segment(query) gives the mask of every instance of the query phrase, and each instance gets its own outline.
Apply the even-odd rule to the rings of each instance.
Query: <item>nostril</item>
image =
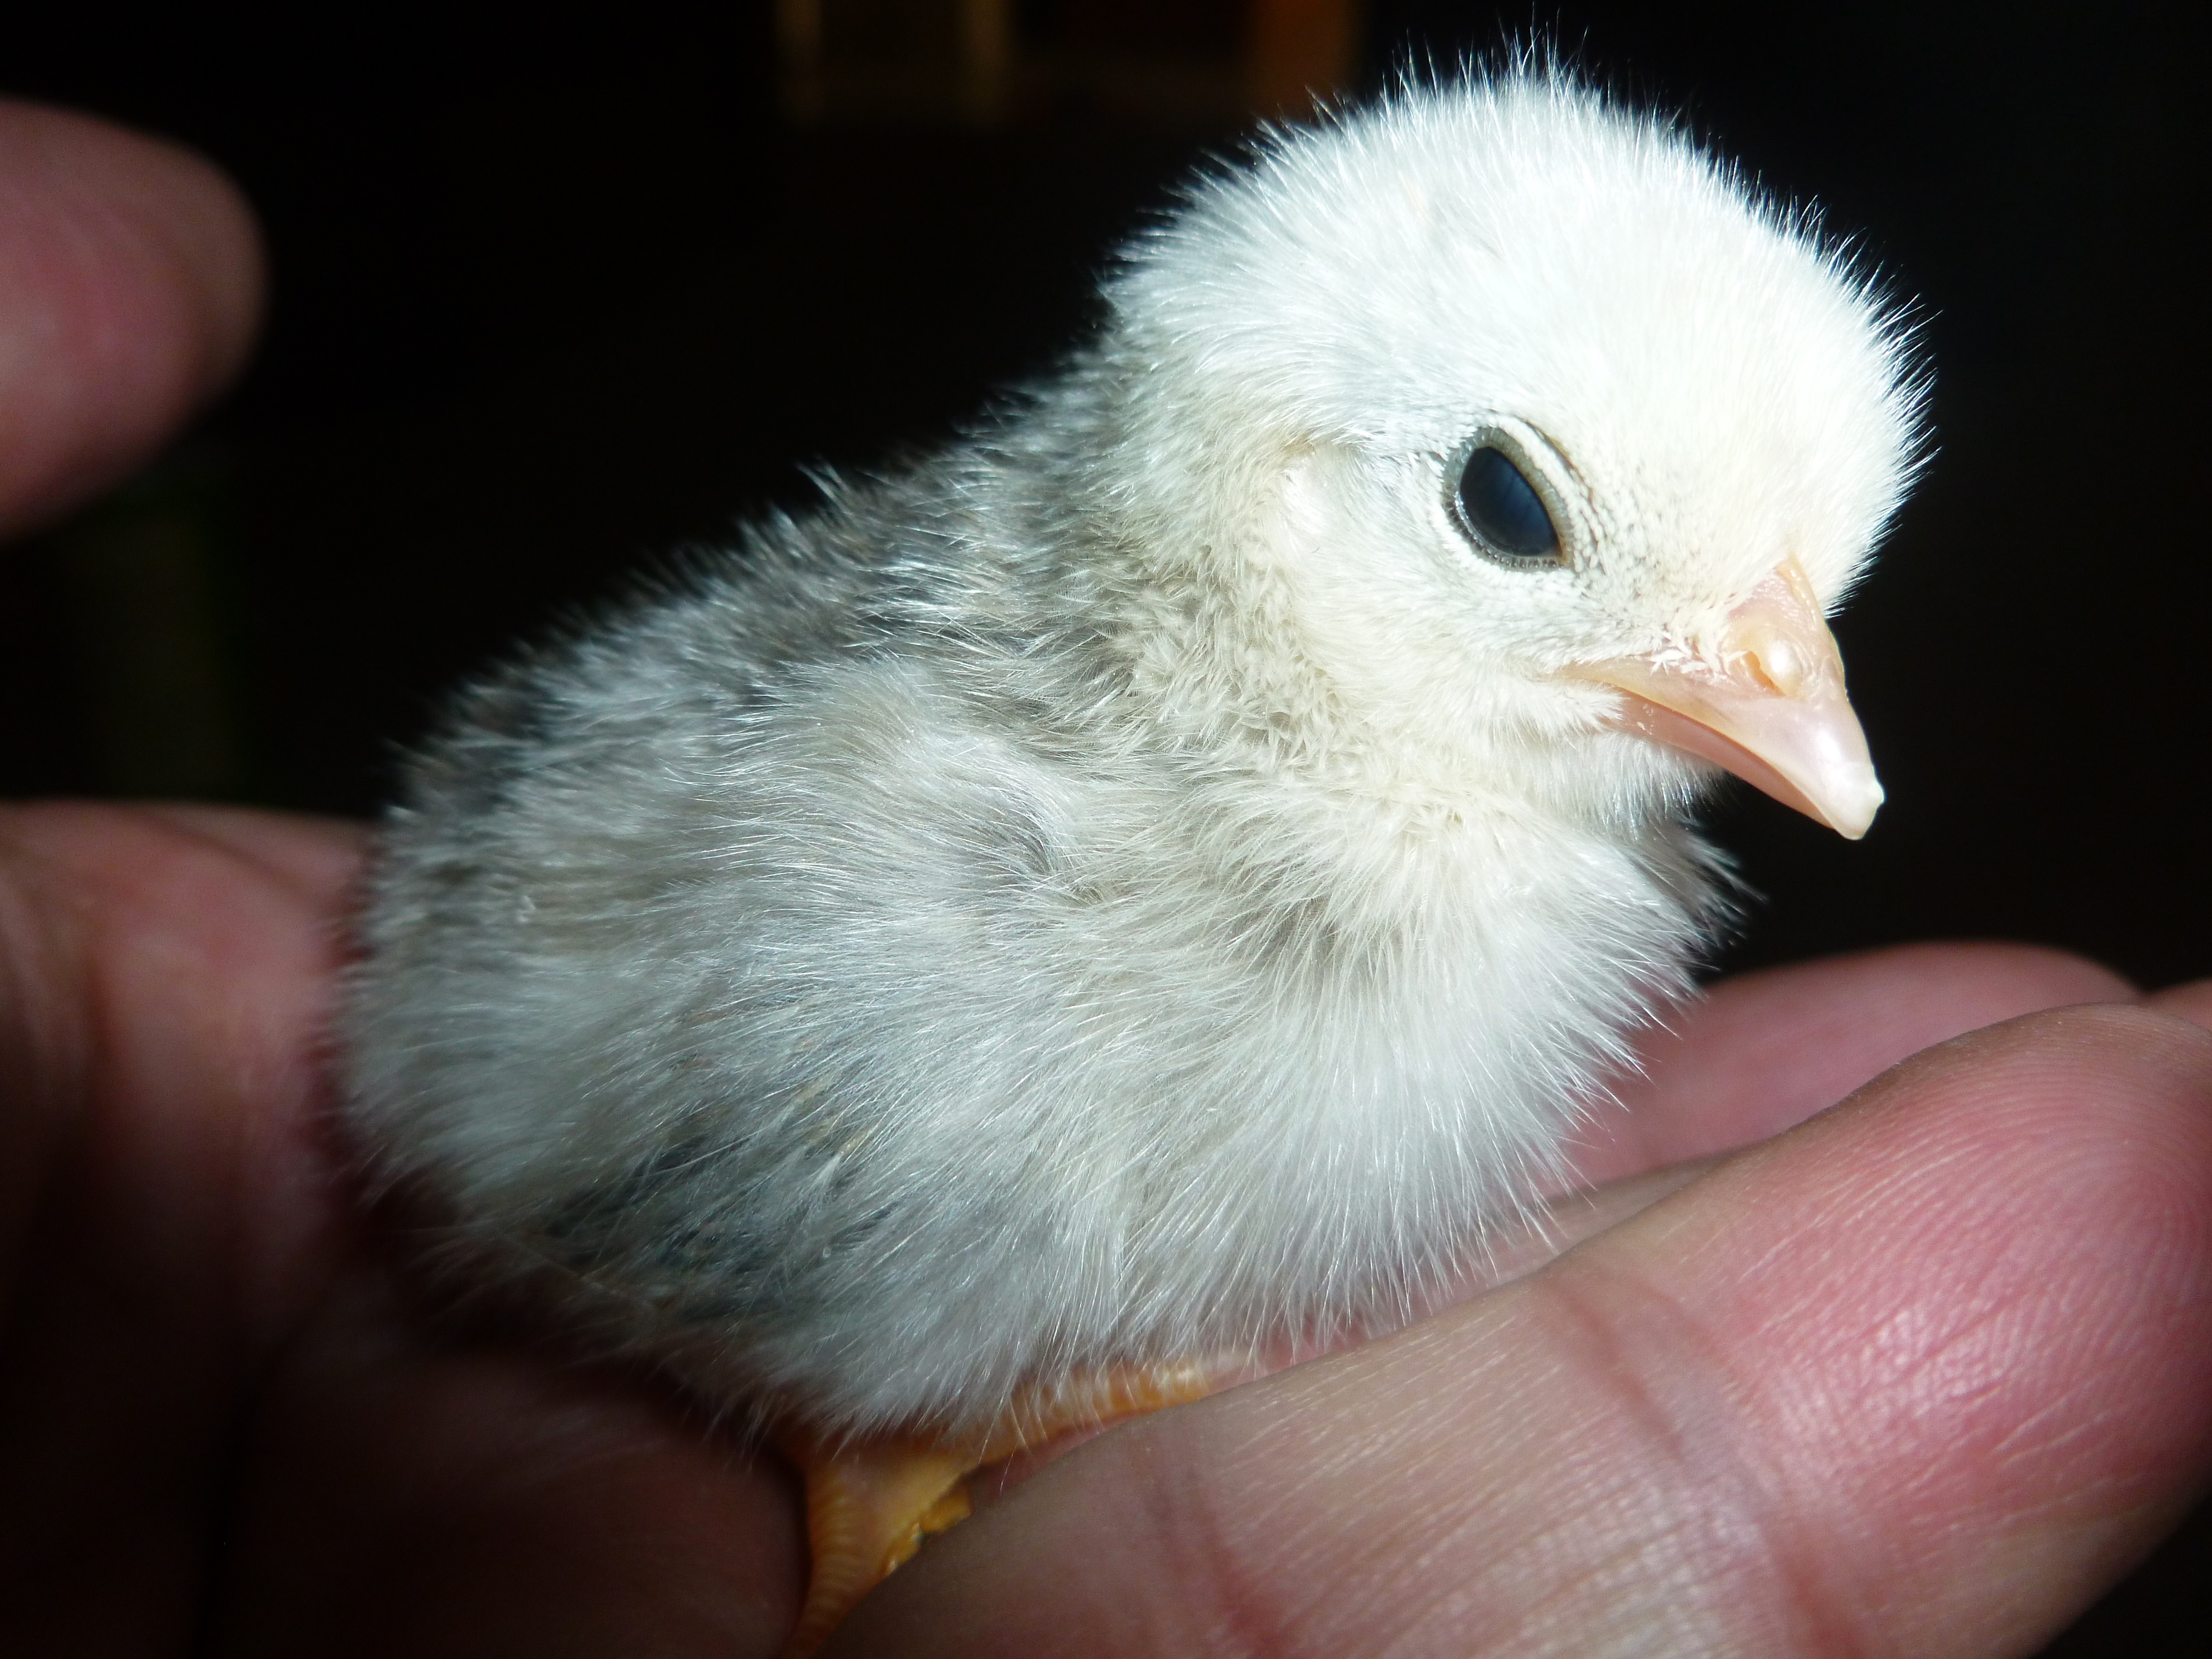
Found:
[[[1806,681],[1808,669],[1802,653],[1787,638],[1777,636],[1762,642],[1753,652],[1753,660],[1760,678],[1778,692],[1786,696],[1796,693]]]

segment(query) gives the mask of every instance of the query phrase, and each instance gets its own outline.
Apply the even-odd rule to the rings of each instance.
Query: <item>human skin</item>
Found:
[[[2212,982],[2144,997],[2093,963],[2027,947],[1954,945],[1882,951],[1738,978],[1683,1015],[1581,1150],[1594,1194],[1560,1200],[1550,1229],[1414,1328],[1102,1436],[1001,1492],[870,1598],[831,1648],[849,1654],[2010,1654],[2031,1650],[2156,1541],[2212,1469]],[[655,1385],[439,1316],[395,1273],[333,1138],[325,1028],[364,836],[356,826],[209,808],[46,805],[0,813],[0,1650],[77,1655],[773,1653],[795,1613],[804,1563],[793,1480]],[[75,116],[15,106],[0,120],[0,525],[30,524],[129,471],[239,362],[259,304],[252,222],[221,178],[182,153]]]

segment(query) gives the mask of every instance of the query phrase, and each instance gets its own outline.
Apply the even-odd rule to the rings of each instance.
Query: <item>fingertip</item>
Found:
[[[1891,1070],[1832,1112],[1745,1153],[1529,1282],[1526,1300],[1564,1297],[1570,1328],[1597,1327],[1589,1374],[1633,1378],[1621,1399],[1672,1428],[1657,1438],[1662,1474],[1686,1444],[1751,1473],[1748,1512],[1770,1518],[1786,1589],[1795,1547],[1809,1540],[1836,1611],[1919,1638],[1917,1651],[2023,1650],[2062,1624],[2150,1547],[2212,1468],[2212,1031],[2131,1001],[2043,1010],[1953,1037]]]
[[[1963,1619],[1972,1585],[2006,1577],[2035,1583],[2046,1615],[2068,1616],[2148,1549],[2212,1469],[2212,1032],[2160,1009],[2101,1004],[2045,1011],[1970,1034],[1918,1058],[1866,1092],[1861,1145],[1842,1157],[1855,1170],[1826,1183],[1861,1243],[1807,1304],[1805,1320],[1852,1297],[1845,1283],[1880,1293],[1866,1304],[1859,1382],[1871,1397],[1886,1379],[1926,1430],[1917,1437],[1895,1415],[1880,1419],[1881,1462],[1918,1482],[1919,1522],[1930,1534],[1960,1521],[1954,1589],[1928,1598]],[[1854,1364],[1840,1351],[1820,1368],[1837,1393],[1850,1392]],[[1883,1500],[1869,1488],[1862,1510],[1878,1514]]]
[[[2186,982],[2151,994],[2143,1000],[2145,1007],[2188,1021],[2200,1027],[2212,1028],[2212,978]]]
[[[1931,1045],[2033,1012],[2076,1004],[2134,1001],[2137,994],[2127,981],[2092,960],[2047,947],[1992,942],[1948,942],[1901,945],[1766,969],[1723,981],[1644,1044],[1645,1073],[1620,1087],[1622,1109],[1604,1115],[1577,1170],[1592,1182],[1732,1149],[1782,1132],[1838,1101],[1888,1068]]]
[[[2039,1010],[1967,1033],[1917,1055],[1865,1092],[1870,1103],[1893,1097],[1930,1125],[1947,1125],[1985,1144],[1990,1158],[2017,1160],[2023,1178],[2037,1170],[2072,1177],[2099,1152],[2148,1162],[2143,1176],[2212,1167],[2212,1032],[2172,1008],[2130,1000]]]
[[[236,374],[246,357],[260,319],[264,283],[262,245],[250,210],[236,187],[209,161],[179,145],[70,111],[0,100],[0,424],[9,434],[0,452],[0,534],[15,534],[72,506],[130,472]]]

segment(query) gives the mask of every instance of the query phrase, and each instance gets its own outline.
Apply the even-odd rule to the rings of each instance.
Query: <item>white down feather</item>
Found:
[[[1121,1360],[1211,1355],[1390,1317],[1533,1190],[1637,1024],[1679,995],[1717,907],[1709,854],[1682,820],[1705,768],[1602,724],[1612,694],[1556,670],[1694,637],[1790,553],[1832,605],[1857,573],[1903,489],[1915,419],[1895,330],[1838,259],[1678,135],[1555,77],[1515,76],[1424,91],[1273,143],[1249,169],[1212,180],[1127,254],[1101,337],[957,447],[883,481],[836,483],[811,517],[768,521],[686,581],[495,674],[461,696],[388,823],[347,1021],[352,1128],[383,1173],[433,1199],[459,1270],[526,1284],[597,1342],[655,1357],[735,1408],[830,1429],[988,1422],[1020,1383]],[[1534,571],[1481,557],[1447,510],[1449,481],[1473,434],[1503,422],[1540,434],[1571,466],[1574,559]]]

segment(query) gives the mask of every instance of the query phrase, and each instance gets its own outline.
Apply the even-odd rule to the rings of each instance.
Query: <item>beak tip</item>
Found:
[[[1829,827],[1847,840],[1856,842],[1866,836],[1886,799],[1886,793],[1869,772],[1862,788],[1848,792],[1838,792],[1823,803],[1819,816]]]

